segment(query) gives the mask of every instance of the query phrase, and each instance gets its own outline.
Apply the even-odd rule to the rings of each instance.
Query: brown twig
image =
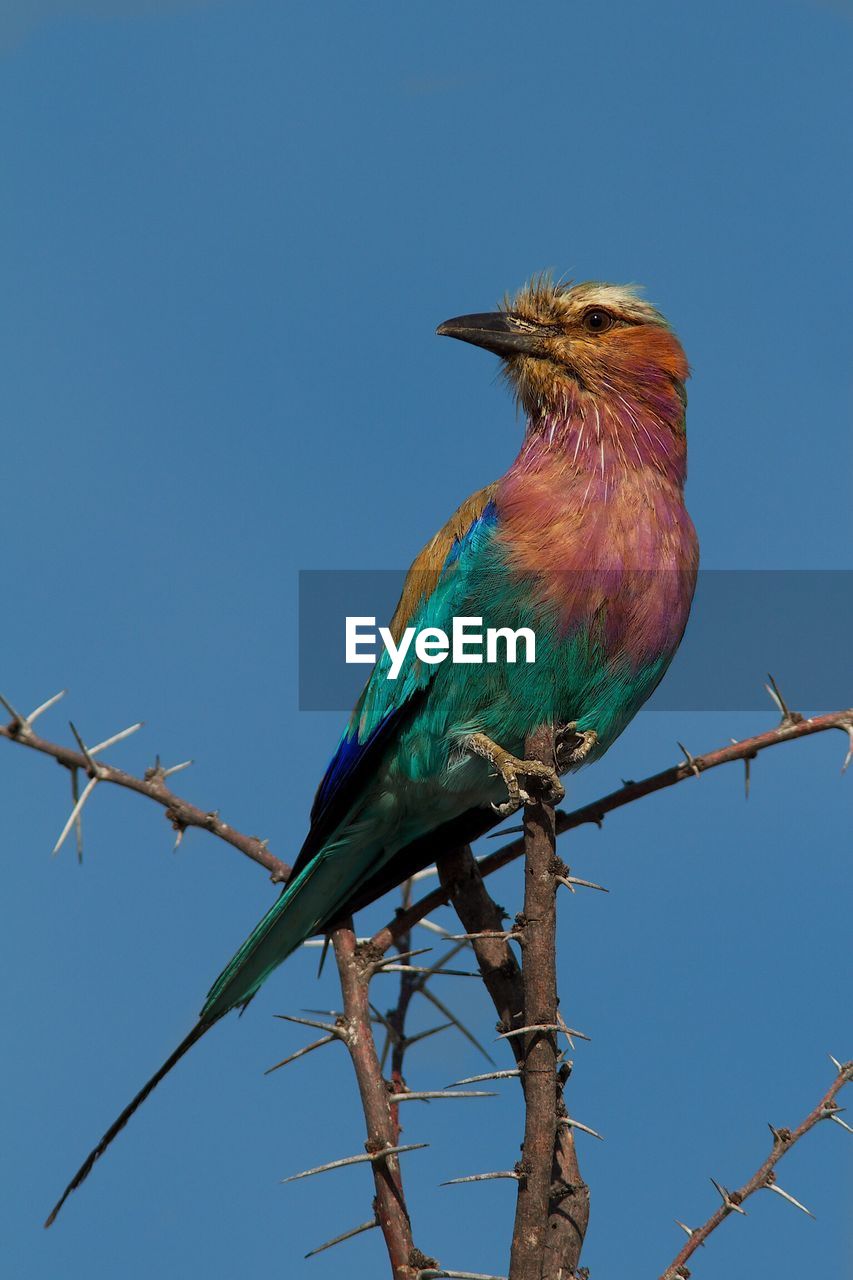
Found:
[[[506,913],[494,902],[483,880],[479,865],[467,846],[440,857],[437,864],[441,882],[472,943],[484,983],[493,1001],[501,1027],[512,1028],[524,1025],[524,994],[521,970],[509,940],[517,934],[502,927]],[[549,1194],[547,1242],[542,1275],[545,1280],[562,1280],[575,1274],[589,1218],[589,1192],[580,1172],[572,1129],[562,1124],[557,1130]],[[506,1040],[520,1066],[513,1071],[493,1072],[456,1082],[460,1084],[474,1084],[486,1079],[516,1076],[524,1088],[525,1079],[520,1067],[524,1057],[524,1039],[512,1037]],[[571,1067],[565,1062],[560,1068],[558,1080],[561,1091],[569,1078]],[[557,1107],[561,1113],[565,1110],[561,1099]]]
[[[100,782],[110,783],[146,796],[164,808],[165,815],[179,835],[188,828],[194,827],[210,832],[268,870],[273,883],[285,883],[289,876],[291,868],[270,852],[264,839],[243,834],[221,820],[217,811],[205,811],[175,794],[164,782],[171,771],[157,764],[151,768],[140,778],[100,761],[94,763],[82,752],[39,737],[29,728],[29,723],[21,717],[4,726],[0,726],[0,737],[27,747],[52,758],[72,772],[79,770]]]
[[[557,1131],[557,1047],[555,1031],[543,1030],[525,1034],[522,1063],[525,1104],[525,1127],[510,1259],[509,1280],[541,1280],[548,1230],[551,1171]],[[553,1027],[557,1017],[556,962],[556,895],[555,866],[556,837],[553,807],[538,799],[524,809],[524,907],[519,933],[522,946],[523,1026]],[[554,766],[554,734],[551,726],[539,728],[528,736],[525,746],[525,758]]]
[[[373,1154],[398,1146],[399,1131],[382,1074],[372,1031],[370,1006],[368,990],[374,956],[358,944],[350,921],[333,931],[332,940],[339,972],[344,1008],[345,1041],[353,1064],[367,1128],[366,1151]],[[375,1190],[374,1211],[384,1237],[394,1280],[410,1280],[413,1245],[410,1221],[404,1198],[399,1162],[397,1155],[388,1155],[385,1159],[372,1161]]]
[[[853,1079],[853,1061],[838,1064],[835,1079],[818,1104],[795,1130],[770,1128],[773,1135],[773,1147],[769,1155],[752,1176],[740,1189],[731,1192],[711,1179],[720,1194],[722,1203],[702,1226],[694,1229],[680,1224],[688,1234],[688,1239],[673,1261],[661,1275],[660,1280],[686,1280],[691,1275],[685,1264],[693,1254],[732,1212],[743,1214],[742,1204],[756,1192],[763,1189],[773,1190],[808,1213],[804,1206],[777,1186],[775,1172],[775,1167],[800,1139],[821,1121],[836,1118],[839,1109],[834,1099],[840,1090]]]

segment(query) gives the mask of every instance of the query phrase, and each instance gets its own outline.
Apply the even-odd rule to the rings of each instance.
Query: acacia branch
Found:
[[[371,950],[358,945],[351,921],[335,929],[331,936],[339,972],[344,1008],[345,1040],[354,1068],[367,1129],[366,1151],[372,1155],[398,1146],[399,1131],[382,1074],[372,1031],[368,986],[373,970]],[[398,1155],[392,1154],[372,1161],[375,1190],[374,1212],[384,1237],[394,1280],[408,1280],[413,1273],[410,1266],[413,1248],[410,1220],[404,1197]]]
[[[805,1207],[779,1188],[776,1182],[775,1167],[802,1137],[823,1120],[836,1118],[839,1110],[835,1099],[840,1090],[853,1079],[853,1061],[837,1065],[837,1073],[835,1079],[818,1104],[795,1130],[770,1128],[773,1135],[773,1147],[769,1155],[752,1176],[740,1189],[731,1192],[714,1182],[723,1202],[700,1228],[683,1227],[688,1234],[688,1239],[673,1261],[661,1275],[660,1280],[688,1280],[690,1273],[685,1264],[693,1254],[731,1213],[743,1213],[742,1204],[757,1191],[764,1189],[773,1190],[808,1213]]]
[[[720,766],[736,762],[750,763],[763,751],[786,742],[794,741],[831,730],[841,730],[848,734],[851,744],[843,768],[849,764],[853,747],[853,707],[815,717],[801,718],[791,715],[772,729],[697,756],[687,755],[684,761],[639,781],[631,781],[607,795],[571,811],[556,810],[555,821],[557,835],[590,823],[601,826],[607,814],[650,795],[691,779]],[[408,911],[400,913],[372,938],[373,944],[386,949],[397,936],[423,917],[449,901],[449,890],[441,885],[414,903]],[[498,850],[477,860],[481,874],[485,877],[516,861],[524,852],[524,838],[511,841]],[[436,848],[436,858],[445,851]]]
[[[113,784],[145,796],[164,808],[166,817],[180,836],[184,830],[193,827],[210,832],[268,870],[273,883],[286,883],[291,868],[270,852],[266,841],[254,836],[245,835],[220,819],[218,811],[205,811],[174,793],[165,782],[169,772],[157,763],[140,778],[99,760],[93,760],[91,755],[42,738],[34,733],[24,717],[17,717],[8,725],[0,726],[0,737],[50,757],[73,773],[81,771],[92,780]]]
[[[525,1025],[525,998],[521,968],[510,943],[517,935],[515,928],[507,931],[504,925],[506,913],[492,898],[483,880],[479,864],[467,846],[442,856],[437,865],[442,884],[449,894],[451,903],[467,932],[475,952],[483,981],[498,1014],[498,1029],[504,1031]],[[544,1280],[563,1280],[575,1274],[589,1220],[589,1190],[580,1173],[572,1127],[559,1124],[556,1134],[550,1180],[546,1242],[542,1274]],[[483,1078],[517,1075],[523,1088],[526,1084],[523,1068],[525,1043],[523,1037],[513,1036],[506,1040],[518,1064],[516,1071],[491,1073]],[[563,1062],[557,1075],[559,1115],[566,1114],[561,1093],[571,1074],[571,1063]]]
[[[542,1028],[525,1034],[521,1066],[525,1101],[525,1124],[510,1261],[509,1280],[541,1280],[548,1232],[551,1174],[557,1131],[557,1048],[555,1027],[557,1016],[556,961],[556,895],[555,864],[556,837],[553,807],[538,799],[524,808],[524,911],[519,923],[519,938],[522,948],[523,1026]],[[554,766],[554,735],[552,727],[541,727],[529,735],[525,744],[525,758]]]
[[[392,945],[400,947],[414,924],[454,897],[468,934],[491,934],[474,942],[484,979],[505,1026],[531,1025],[520,994],[518,969],[507,945],[507,932],[499,927],[503,917],[483,887],[482,879],[522,855],[527,837],[538,840],[531,827],[535,815],[528,815],[526,839],[516,840],[475,863],[469,852],[471,884],[479,884],[482,894],[460,892],[458,877],[446,874],[440,887],[403,910],[363,948],[347,924],[332,933],[344,997],[346,1024],[354,1029],[350,1047],[368,1127],[368,1150],[377,1190],[375,1206],[397,1280],[405,1280],[434,1263],[413,1246],[396,1155],[397,1123],[373,1040],[367,987],[377,962]],[[54,697],[25,719],[4,702],[13,719],[0,729],[0,737],[54,759],[76,777],[81,770],[90,781],[69,819],[63,837],[79,817],[82,805],[96,783],[107,782],[141,794],[160,805],[180,837],[190,826],[210,832],[265,868],[274,882],[285,883],[290,867],[270,853],[265,840],[243,834],[221,820],[217,812],[205,811],[173,792],[165,780],[178,769],[163,769],[158,762],[140,778],[102,762],[98,754],[127,735],[128,730],[89,750],[77,735],[79,751],[40,737],[32,730],[32,722],[56,702]],[[593,821],[599,825],[607,813],[723,764],[740,760],[748,764],[764,749],[835,728],[844,731],[852,742],[844,766],[853,754],[853,708],[803,720],[783,706],[783,721],[775,728],[698,757],[686,753],[684,762],[637,782],[632,782],[580,809],[556,812],[553,832],[558,834]],[[570,1070],[563,1064],[554,1090],[557,1117],[566,1120],[557,1129],[548,1195],[549,1234],[558,1244],[546,1254],[542,1276],[565,1276],[569,1259],[574,1270],[588,1217],[588,1192],[578,1170],[570,1124],[564,1113],[561,1091]],[[508,1040],[518,1061],[525,1062],[521,1036]],[[413,990],[420,989],[444,1009],[421,980],[406,980]],[[762,1168],[766,1180],[790,1140]],[[714,1217],[721,1219],[735,1210],[732,1195]],[[697,1247],[694,1232],[673,1267]],[[449,867],[455,855],[437,847],[436,854]],[[552,1040],[548,1035],[526,1037],[530,1047]],[[800,1128],[804,1132],[825,1115],[813,1113]],[[544,1007],[535,1016],[546,1023],[553,1021]],[[402,1023],[409,998],[404,995],[399,1008]],[[666,1278],[685,1275],[671,1268]],[[396,1073],[402,1082],[401,1059]],[[541,1122],[535,1140],[542,1137]]]

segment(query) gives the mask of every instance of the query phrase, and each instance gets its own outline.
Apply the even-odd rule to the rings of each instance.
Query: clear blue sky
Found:
[[[0,9],[2,196],[3,632],[0,690],[25,709],[67,684],[71,696],[43,725],[66,740],[69,713],[92,742],[141,717],[147,728],[111,757],[130,768],[195,756],[184,791],[289,857],[301,841],[311,796],[341,727],[341,715],[297,711],[296,594],[299,568],[403,567],[462,497],[506,468],[521,431],[489,356],[433,337],[445,317],[487,307],[537,269],[644,284],[677,326],[692,360],[689,499],[708,567],[851,568],[850,142],[853,6],[845,2],[541,3],[389,4],[30,0]],[[358,1169],[282,1188],[286,1173],[362,1149],[362,1122],[343,1055],[332,1048],[265,1080],[261,1071],[305,1040],[271,1014],[335,1003],[334,972],[315,982],[316,955],[300,954],[268,984],[245,1018],[221,1025],[145,1107],[49,1234],[39,1225],[61,1186],[108,1121],[190,1025],[208,985],[275,893],[257,868],[198,833],[175,856],[162,814],[130,795],[97,793],[86,819],[86,863],[48,854],[69,808],[67,778],[49,762],[0,743],[4,864],[2,1122],[5,1173],[0,1248],[10,1274],[35,1279],[204,1275],[382,1276],[385,1265],[377,1232],[304,1264],[307,1249],[369,1216],[370,1179]],[[716,1203],[708,1176],[736,1186],[766,1152],[767,1125],[799,1121],[831,1080],[827,1052],[849,1057],[851,778],[839,779],[844,740],[837,734],[764,756],[745,805],[741,770],[720,771],[579,832],[562,847],[568,862],[613,891],[562,902],[562,995],[568,1018],[594,1037],[577,1051],[569,1106],[607,1139],[580,1143],[594,1211],[584,1258],[596,1277],[657,1276],[680,1242],[673,1218],[701,1221]],[[405,1164],[418,1244],[451,1267],[503,1273],[514,1199],[508,1183],[439,1190],[442,1178],[512,1164],[522,1129],[518,1096],[506,1087],[498,1100],[409,1110],[406,1140],[432,1143]],[[779,1180],[819,1216],[815,1224],[770,1195],[723,1229],[695,1262],[696,1277],[841,1275],[851,1263],[851,1141],[827,1124],[783,1163]],[[569,794],[577,803],[675,760],[677,738],[699,751],[772,722],[770,711],[706,714],[647,711]],[[409,1083],[430,1088],[481,1068],[465,1041],[446,1034],[412,1052]],[[495,1017],[477,984],[460,982],[447,995],[488,1041]],[[512,911],[521,901],[518,871],[506,872],[495,891]]]

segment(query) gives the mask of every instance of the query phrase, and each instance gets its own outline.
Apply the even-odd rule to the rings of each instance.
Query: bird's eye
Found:
[[[582,320],[583,325],[586,330],[591,333],[598,334],[602,333],[610,329],[614,323],[614,317],[608,312],[600,308],[592,308],[585,313]]]

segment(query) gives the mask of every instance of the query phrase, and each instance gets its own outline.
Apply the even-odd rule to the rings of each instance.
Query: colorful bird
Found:
[[[453,663],[423,661],[411,647],[397,678],[390,680],[387,651],[374,668],[314,800],[308,834],[284,891],[215,981],[193,1030],[115,1121],[66,1188],[46,1226],[145,1098],[190,1047],[226,1013],[249,1002],[272,971],[299,946],[435,858],[435,850],[470,840],[529,799],[532,789],[554,801],[564,794],[558,775],[602,755],[657,686],[679,645],[691,605],[698,564],[698,542],[682,496],[686,473],[686,357],[669,324],[633,288],[594,283],[559,286],[540,276],[494,313],[461,316],[443,323],[437,332],[495,352],[527,418],[521,452],[503,477],[469,497],[415,559],[390,628],[396,640],[407,626],[451,630],[453,617],[479,618],[488,628],[531,628],[536,638],[536,662]],[[558,731],[555,768],[523,759],[525,737],[543,722]]]

